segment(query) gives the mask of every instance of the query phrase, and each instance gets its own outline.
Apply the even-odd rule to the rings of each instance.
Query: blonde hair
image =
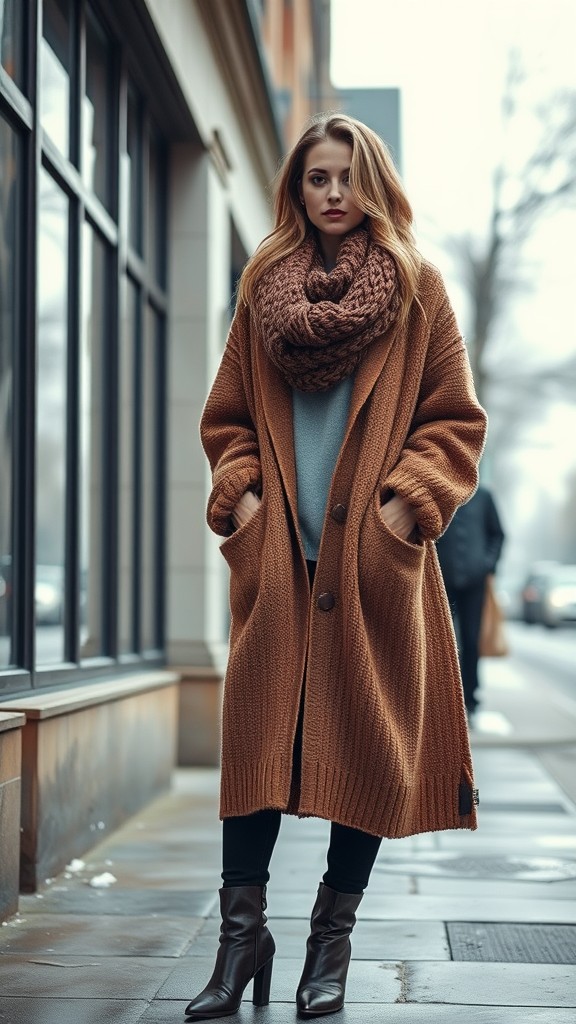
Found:
[[[271,233],[266,236],[246,265],[239,282],[238,301],[249,304],[256,282],[274,264],[295,250],[313,230],[300,201],[299,186],[303,173],[306,154],[311,146],[328,138],[344,142],[351,146],[350,189],[354,204],[366,214],[368,229],[373,240],[388,251],[396,263],[401,304],[400,321],[405,322],[416,292],[421,262],[412,231],[412,211],[399,176],[387,147],[377,134],[361,122],[340,112],[315,115],[285,159],[275,181],[274,203],[275,225]]]

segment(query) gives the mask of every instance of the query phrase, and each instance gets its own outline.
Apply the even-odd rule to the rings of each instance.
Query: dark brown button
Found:
[[[339,523],[343,523],[346,519],[347,511],[346,507],[342,504],[338,503],[333,507],[331,511],[331,515],[334,520]]]
[[[317,605],[320,610],[325,611],[330,611],[334,607],[335,603],[335,598],[333,593],[329,592],[325,592],[320,594],[317,600]]]

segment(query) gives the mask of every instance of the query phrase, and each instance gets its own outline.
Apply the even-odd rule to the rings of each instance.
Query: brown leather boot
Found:
[[[296,1000],[299,1016],[312,1017],[336,1012],[344,1006],[346,980],[351,954],[350,935],[356,921],[355,913],[364,894],[342,894],[320,882],[316,902],[311,915],[311,933],[308,939],[305,964],[298,988]]]
[[[234,1014],[239,1009],[244,991],[253,978],[253,1005],[262,1006],[268,1004],[275,943],[266,925],[266,886],[242,886],[225,888],[219,890],[222,921],[220,932],[220,944],[213,973],[205,989],[188,1004],[185,1013],[190,1020],[195,1021],[212,1019]]]

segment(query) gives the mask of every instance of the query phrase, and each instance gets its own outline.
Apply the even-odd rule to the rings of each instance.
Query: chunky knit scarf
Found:
[[[389,254],[380,246],[373,244],[365,228],[358,228],[346,235],[341,243],[335,268],[327,274],[318,247],[313,236],[307,238],[297,250],[269,269],[259,281],[254,293],[253,310],[267,353],[291,386],[302,391],[325,391],[354,372],[369,344],[384,333],[395,321],[400,306],[395,265]]]

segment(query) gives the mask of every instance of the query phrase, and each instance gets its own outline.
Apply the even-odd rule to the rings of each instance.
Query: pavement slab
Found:
[[[397,1003],[383,1008],[366,1003],[354,1003],[349,1001],[333,1020],[337,1024],[402,1024],[464,1024],[511,1024],[574,1024],[574,1014],[572,1009],[555,1009],[552,1017],[549,1009],[521,1007],[472,1007],[468,1005],[433,1005],[417,1006],[413,1004]],[[244,1002],[236,1016],[215,1019],[235,1024],[300,1024],[293,999],[288,1002],[275,1002],[266,1007],[255,1008]],[[185,1024],[182,1001],[177,1000],[155,1000],[144,1013],[141,1019],[143,1024]]]
[[[479,898],[473,895],[456,897],[450,896],[390,896],[370,892],[360,905],[357,916],[359,920],[483,921],[487,922],[508,921],[512,922],[573,923],[576,918],[576,900],[548,900],[528,901],[522,898],[504,897]],[[270,916],[288,918],[308,918],[314,895],[306,893],[283,894],[268,890],[268,909]],[[210,916],[217,916],[218,912],[215,908]]]
[[[492,1006],[576,1007],[576,965],[478,963],[464,962],[438,963],[405,963],[405,997],[408,1002],[431,1003],[453,1003]],[[549,1014],[549,1024],[553,1024],[555,1018]]]
[[[355,960],[434,960],[451,959],[445,925],[438,921],[396,921],[374,922],[366,920],[358,922],[352,936],[353,956]],[[306,942],[309,932],[309,921],[300,919],[280,919],[269,917],[268,924],[276,944],[276,965],[279,958],[304,958]],[[187,951],[186,956],[213,956],[217,947],[220,922],[211,918],[193,940]]]
[[[43,955],[22,955],[4,954],[1,961],[2,975],[2,998],[9,996],[29,996],[32,992],[47,997],[62,999],[71,994],[76,998],[120,1000],[153,1000],[174,968],[174,960],[167,958],[146,957],[114,958]]]
[[[401,995],[401,965],[393,962],[361,961],[351,961],[347,984],[347,999],[354,1003],[394,1003]],[[208,957],[189,957],[173,968],[170,974],[156,995],[156,999],[182,1000],[188,1001],[197,993],[203,989],[211,975],[214,964],[214,956]],[[272,1002],[293,1002],[303,965],[303,956],[296,959],[283,959],[274,964],[270,998]],[[250,1003],[252,998],[252,984],[248,984],[243,1001]]]
[[[105,916],[91,915],[88,919],[81,915],[34,914],[15,927],[7,928],[2,937],[2,953],[21,954],[50,954],[56,957],[70,955],[90,956],[161,957],[180,957],[205,923],[205,918],[172,918],[140,916],[136,917]]]
[[[73,996],[65,998],[47,998],[31,995],[23,997],[14,997],[2,995],[0,999],[0,1024],[137,1024],[142,1019],[148,1005],[144,1000],[79,999]]]
[[[36,913],[94,915],[119,915],[123,917],[152,915],[178,917],[184,914],[192,917],[205,916],[214,909],[217,902],[217,894],[213,891],[207,892],[183,890],[123,889],[113,887],[109,889],[95,889],[87,885],[74,885],[59,881],[43,892],[43,900],[38,900],[33,896],[20,897],[20,911],[23,917]]]

